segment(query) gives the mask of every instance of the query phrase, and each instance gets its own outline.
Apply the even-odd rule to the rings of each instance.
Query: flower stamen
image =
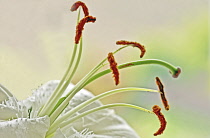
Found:
[[[137,47],[141,50],[141,54],[140,57],[141,59],[144,55],[146,51],[145,47],[141,44],[140,43],[123,40],[119,40],[121,41],[117,41],[116,44],[119,45],[132,45],[133,47]]]
[[[164,88],[163,84],[162,83],[159,78],[160,77],[156,77],[156,83],[159,89],[159,90],[161,93],[160,92],[162,102],[165,108],[165,110],[169,110],[169,105],[165,95]]]
[[[85,5],[86,4],[80,1],[77,1],[77,2],[73,4],[70,10],[73,12],[74,11],[75,11],[81,6],[83,10],[85,16],[89,16],[89,12],[87,6]]]
[[[179,76],[181,72],[181,68],[178,67],[177,70],[173,75],[174,78],[178,78],[178,76]],[[170,73],[171,73],[171,72],[170,71]]]
[[[76,28],[75,45],[76,44],[78,44],[80,39],[82,35],[82,30],[83,32],[84,28],[85,23],[89,23],[90,22],[94,23],[96,20],[96,18],[92,16],[87,16],[85,17],[82,19],[81,19]]]
[[[110,68],[112,71],[115,82],[115,85],[118,85],[119,83],[119,72],[117,66],[117,64],[113,55],[113,53],[109,53],[107,58],[109,62],[110,66]]]
[[[154,137],[155,136],[162,134],[166,127],[167,122],[166,121],[164,116],[161,112],[160,113],[161,109],[158,105],[154,105],[153,107],[153,111],[157,116],[159,120],[161,125],[157,132],[154,133]]]
[[[118,69],[122,69],[135,66],[142,65],[155,64],[160,65],[169,69],[171,74],[174,75],[177,71],[179,68],[176,67],[169,63],[162,60],[154,59],[148,59],[144,60],[140,60],[126,63],[119,65],[118,64]],[[111,72],[111,70],[109,69],[102,71],[96,74],[89,79],[84,86],[95,80],[100,77]]]

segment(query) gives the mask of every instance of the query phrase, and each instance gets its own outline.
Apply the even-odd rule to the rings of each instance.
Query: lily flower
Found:
[[[136,42],[132,42],[123,40],[117,41],[117,45],[124,45],[112,53],[111,51],[105,59],[104,59],[97,65],[83,78],[75,85],[71,84],[71,81],[79,65],[82,54],[82,49],[83,45],[82,40],[82,33],[85,24],[90,22],[94,23],[97,19],[94,17],[89,15],[88,9],[84,3],[79,1],[72,6],[71,11],[76,11],[81,5],[85,16],[80,21],[80,11],[78,15],[74,49],[66,72],[61,80],[52,80],[44,84],[34,91],[32,95],[26,99],[21,101],[17,100],[11,92],[2,85],[0,85],[0,137],[6,138],[110,138],[114,137],[137,138],[140,136],[118,115],[116,115],[112,107],[117,107],[119,106],[131,108],[150,113],[157,116],[160,121],[161,126],[154,135],[158,135],[162,134],[166,127],[166,121],[163,114],[160,112],[161,108],[157,105],[153,106],[153,111],[144,108],[136,105],[125,103],[113,103],[105,105],[100,102],[100,99],[117,93],[133,91],[138,92],[149,92],[160,93],[163,97],[163,89],[157,90],[135,87],[129,87],[116,89],[105,92],[95,96],[90,92],[84,89],[84,87],[93,81],[111,72],[113,73],[115,84],[118,85],[120,81],[120,70],[125,68],[137,66],[155,64],[168,68],[173,77],[177,77],[181,71],[181,69],[169,63],[162,60],[153,59],[139,60],[118,65],[114,57],[114,55],[123,49],[131,46],[139,48],[141,51],[140,57],[142,58],[146,51],[144,46]],[[109,64],[111,68],[100,72],[98,71],[105,66]],[[160,81],[157,82],[158,86],[160,86]],[[161,88],[163,88],[163,84],[161,82]]]

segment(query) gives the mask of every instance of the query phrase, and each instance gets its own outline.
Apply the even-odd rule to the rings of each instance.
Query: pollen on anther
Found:
[[[178,78],[178,77],[181,72],[181,68],[178,67],[176,72],[173,76],[174,78]]]
[[[162,102],[166,110],[169,110],[169,105],[165,95],[164,88],[163,84],[162,83],[159,78],[160,77],[156,77],[156,83],[158,87],[160,92],[162,92],[160,94]]]
[[[119,72],[117,66],[117,64],[113,55],[113,53],[109,53],[107,58],[109,62],[110,66],[110,68],[112,71],[115,82],[116,85],[120,84],[119,83]]]
[[[140,43],[123,40],[119,40],[121,41],[117,41],[116,44],[119,45],[133,45],[131,46],[136,47],[140,49],[141,51],[140,57],[141,59],[144,55],[146,51],[145,47],[141,44]]]
[[[81,6],[83,10],[85,16],[89,16],[89,12],[87,6],[85,5],[86,4],[80,1],[77,1],[77,2],[73,4],[70,10],[73,11],[75,11]]]
[[[159,120],[161,125],[159,129],[158,128],[157,132],[154,133],[154,137],[155,136],[162,134],[166,127],[167,122],[166,121],[164,116],[161,112],[160,113],[161,109],[158,105],[154,105],[153,107],[153,111],[157,116]]]
[[[84,17],[83,19],[81,19],[76,28],[75,43],[78,44],[80,39],[82,35],[82,30],[83,32],[85,23],[92,22],[93,24],[96,20],[96,18],[92,16],[88,16]]]

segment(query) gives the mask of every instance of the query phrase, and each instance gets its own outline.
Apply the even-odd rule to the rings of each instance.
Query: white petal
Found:
[[[55,134],[52,138],[67,138],[65,134],[59,129],[58,128]],[[70,132],[70,127],[69,130],[68,132]]]
[[[51,80],[53,81],[50,81],[46,83],[34,91],[33,92],[32,96],[28,97],[27,99],[22,101],[29,109],[33,104],[36,104],[40,106],[42,106],[46,101],[55,89],[57,86],[59,82],[60,81],[55,80]]]
[[[31,117],[33,118],[37,117],[37,115],[39,110],[46,102],[57,86],[59,82],[58,80],[54,80],[50,81],[46,83],[33,92],[32,96],[29,97],[25,100],[19,102],[19,104],[24,104],[22,105],[26,106],[27,110],[31,108],[32,108]]]
[[[49,127],[50,123],[49,117],[45,116],[46,117],[42,117],[33,119],[19,118],[14,120],[2,122],[0,122],[0,137],[3,138],[44,138],[47,131]]]
[[[81,90],[75,95],[70,102],[68,107],[67,108],[66,110],[65,108],[65,112],[72,109],[73,108],[82,103],[85,101],[86,101],[91,98],[95,96],[94,95],[88,91],[84,89]],[[86,111],[95,107],[97,107],[103,104],[99,101],[97,101],[81,110],[79,111],[82,112]]]
[[[1,104],[0,105],[0,120],[7,120],[15,118],[18,116],[22,116],[22,111],[21,111],[14,107],[8,106]]]
[[[7,100],[3,101],[0,105],[0,120],[7,120],[9,119],[23,117],[21,118],[26,117],[28,116],[28,111],[24,105],[20,104],[19,103],[16,98],[12,97],[9,97]]]
[[[55,136],[54,134],[53,138],[92,138],[94,135],[91,133],[93,132],[88,130],[90,129],[85,129],[80,132],[79,132],[72,127],[66,129],[62,129],[62,131],[59,129],[57,130]]]
[[[46,102],[52,93],[53,93],[60,81],[58,80],[52,80],[50,81],[49,81],[43,85],[33,92],[32,96],[28,97],[27,99],[20,102],[19,101],[19,105],[21,103],[29,109],[32,107],[32,110],[31,117],[37,117],[37,114],[39,110]],[[67,88],[64,93],[69,92],[74,86],[73,84],[69,84]]]
[[[9,93],[9,89],[8,91],[4,86],[0,84],[0,102],[4,101],[9,99],[9,97],[14,97],[10,91]]]

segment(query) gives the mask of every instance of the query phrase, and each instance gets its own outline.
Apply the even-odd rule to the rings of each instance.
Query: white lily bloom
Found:
[[[42,117],[37,116],[38,111],[45,103],[56,87],[60,81],[50,81],[45,84],[32,93],[34,94],[25,100],[21,101],[17,101],[14,97],[5,97],[5,101],[1,104],[0,103],[1,108],[0,113],[2,122],[0,122],[0,137],[3,138],[44,138],[48,129],[50,125],[49,117],[46,116]],[[124,120],[120,117],[116,115],[112,109],[104,109],[91,114],[86,116],[62,129],[58,129],[54,137],[52,138],[71,138],[76,137],[80,138],[91,137],[102,137],[106,138],[110,137],[117,137],[138,138],[138,136]],[[64,113],[80,104],[94,96],[91,93],[84,89],[83,89],[79,92],[78,92],[70,102],[68,106],[65,110]],[[94,107],[101,106],[101,102],[97,101],[78,112],[74,114],[79,114]],[[31,118],[28,118],[28,111],[32,108],[37,110],[33,110],[30,114]],[[73,88],[73,86],[71,83],[66,90],[67,91]],[[7,121],[4,119],[8,119],[8,116],[11,120]],[[7,94],[2,91],[1,90],[1,94]]]

